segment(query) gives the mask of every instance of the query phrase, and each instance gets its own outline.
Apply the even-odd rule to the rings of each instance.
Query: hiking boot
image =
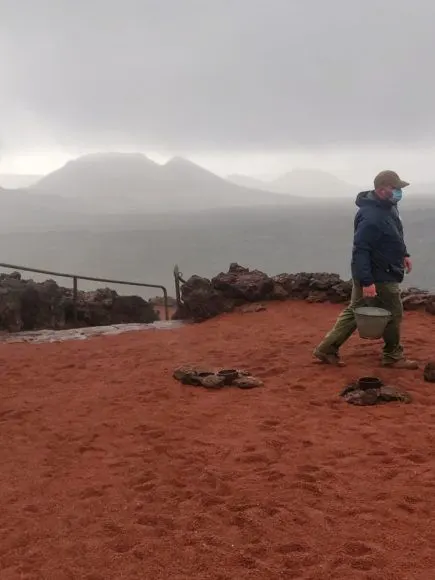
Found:
[[[321,363],[326,364],[333,366],[341,367],[345,366],[341,360],[338,354],[330,353],[325,353],[316,348],[313,353],[313,356],[318,359]]]
[[[404,358],[396,361],[388,362],[390,361],[383,361],[382,366],[386,368],[390,368],[400,370],[418,370],[418,362]]]

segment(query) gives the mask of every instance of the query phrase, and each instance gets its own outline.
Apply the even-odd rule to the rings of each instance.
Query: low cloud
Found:
[[[71,149],[84,148],[132,148],[160,151],[204,151],[229,150],[248,151],[314,148],[337,149],[368,144],[410,146],[414,144],[433,146],[435,130],[435,77],[430,72],[431,58],[435,51],[435,4],[429,0],[307,0],[300,2],[285,0],[93,0],[78,3],[68,0],[0,0],[0,24],[1,140],[10,151],[38,147]]]

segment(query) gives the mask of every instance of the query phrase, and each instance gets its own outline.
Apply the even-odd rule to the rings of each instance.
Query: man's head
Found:
[[[398,201],[401,196],[401,190],[409,185],[409,183],[401,179],[397,173],[391,170],[384,170],[377,175],[374,180],[374,188],[377,196],[381,199],[388,199]]]

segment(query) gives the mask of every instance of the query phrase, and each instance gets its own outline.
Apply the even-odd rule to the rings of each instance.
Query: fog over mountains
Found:
[[[356,194],[362,187],[346,183],[323,171],[295,170],[271,182],[260,182],[237,176],[226,180],[184,159],[176,158],[161,166],[140,154],[113,154],[84,155],[25,188],[0,190],[2,209],[0,216],[1,261],[80,274],[165,284],[173,294],[172,268],[176,262],[186,275],[197,273],[208,276],[227,268],[231,260],[262,269],[272,274],[288,271],[334,271],[348,277]],[[415,261],[415,270],[406,283],[435,289],[432,246],[435,217],[435,196],[429,196],[430,184],[425,195],[414,193],[415,187],[407,189],[401,207],[408,245]],[[95,284],[83,282],[82,287],[95,288]]]
[[[242,175],[235,174],[228,176],[228,180],[239,185],[255,189],[273,191],[271,192],[291,194],[306,197],[320,196],[337,197],[347,196],[359,188],[355,184],[351,185],[339,179],[335,176],[327,172],[318,170],[296,169],[273,180],[265,181]]]
[[[224,179],[186,159],[176,157],[161,166],[140,153],[101,153],[85,155],[69,162],[57,170],[43,177],[31,176],[0,176],[0,183],[28,183],[27,187],[12,189],[0,187],[2,206],[0,224],[4,232],[35,228],[65,229],[85,224],[122,222],[121,217],[156,214],[186,214],[210,210],[239,207],[292,206],[305,203],[307,198],[315,198],[318,194],[334,196],[350,194],[355,188],[341,181],[334,176],[322,171],[294,171],[266,185],[244,177]]]
[[[0,188],[11,189],[16,189],[29,187],[35,183],[44,176],[38,175],[24,174],[24,175],[8,173],[0,173]]]
[[[86,155],[70,162],[59,169],[37,180],[26,188],[11,190],[4,188],[0,189],[2,204],[1,226],[9,228],[19,224],[26,227],[46,225],[58,227],[66,223],[79,223],[84,216],[131,215],[157,213],[189,213],[217,208],[271,205],[287,205],[299,201],[290,197],[234,184],[183,158],[174,158],[162,166],[140,154],[105,153]]]
[[[139,211],[150,212],[185,212],[200,211],[219,207],[250,206],[269,204],[286,204],[292,201],[289,197],[260,191],[241,185],[237,185],[222,178],[185,159],[177,157],[162,165],[156,163],[141,154],[106,153],[86,155],[68,163],[63,167],[43,178],[29,188],[30,192],[42,195],[61,196],[70,200],[79,200],[81,209],[95,213],[135,213]]]

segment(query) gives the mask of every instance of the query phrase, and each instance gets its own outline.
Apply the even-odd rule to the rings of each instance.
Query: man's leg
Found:
[[[396,283],[380,283],[376,285],[379,305],[387,310],[391,312],[392,316],[383,334],[384,343],[383,356],[383,365],[404,368],[414,369],[418,366],[416,362],[408,360],[404,356],[401,341],[401,325],[403,317],[403,307],[401,299],[400,286]]]
[[[394,362],[403,358],[403,348],[401,344],[401,324],[403,316],[403,308],[401,300],[399,284],[393,283],[380,283],[376,285],[378,297],[379,306],[391,312],[392,316],[386,327],[383,336],[384,341],[383,358],[384,362]]]
[[[341,313],[332,329],[314,351],[315,356],[324,362],[332,364],[339,362],[338,356],[339,348],[350,338],[357,328],[354,313],[354,309],[362,304],[362,289],[358,284],[353,283],[351,299],[349,306]]]

